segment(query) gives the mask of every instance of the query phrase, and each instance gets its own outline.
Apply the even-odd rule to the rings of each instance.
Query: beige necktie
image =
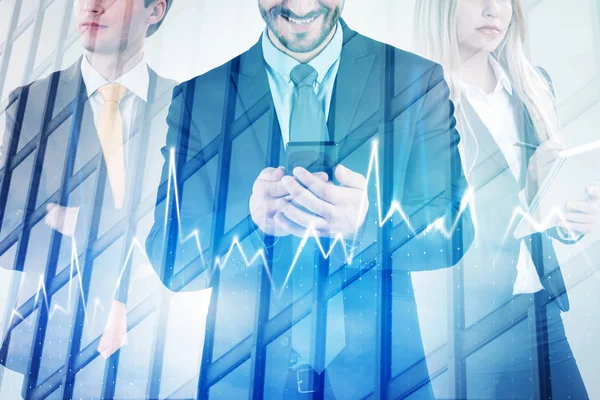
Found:
[[[104,100],[103,106],[98,118],[97,125],[97,130],[107,168],[108,177],[113,195],[114,203],[116,208],[122,208],[125,191],[125,173],[123,143],[123,131],[121,114],[119,108],[119,104],[128,90],[122,85],[113,83],[102,87],[97,91]]]

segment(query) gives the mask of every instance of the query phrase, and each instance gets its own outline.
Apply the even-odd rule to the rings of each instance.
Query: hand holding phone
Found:
[[[322,142],[289,142],[286,149],[287,161],[287,165],[286,170],[288,175],[292,175],[294,168],[301,167],[311,172],[324,172],[331,176],[334,168],[337,162],[337,154],[338,144],[333,141],[326,141]]]

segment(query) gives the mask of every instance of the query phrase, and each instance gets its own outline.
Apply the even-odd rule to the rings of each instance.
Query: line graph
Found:
[[[314,227],[310,226],[306,229],[295,252],[284,281],[280,288],[276,287],[272,277],[272,268],[268,265],[265,249],[255,250],[251,253],[246,250],[238,237],[234,237],[227,251],[221,256],[215,256],[211,264],[205,259],[199,231],[195,229],[186,234],[178,228],[178,241],[180,246],[192,240],[203,268],[212,272],[217,268],[223,270],[229,265],[235,252],[242,257],[241,264],[248,268],[258,263],[267,273],[274,295],[281,296],[299,261],[301,255],[311,239],[315,242],[317,249],[323,258],[328,259],[336,247],[341,247],[347,265],[353,264],[357,247],[349,244],[357,241],[360,229],[360,221],[357,220],[355,233],[350,241],[340,234],[334,235],[328,249],[323,246],[322,238]],[[467,189],[463,196],[455,219],[447,229],[445,217],[440,217],[431,223],[418,235],[399,201],[393,200],[388,210],[383,209],[381,199],[381,176],[379,166],[378,142],[374,139],[371,144],[371,150],[366,177],[366,187],[373,181],[376,192],[377,224],[379,229],[398,215],[411,234],[419,238],[433,231],[439,231],[447,240],[452,237],[463,214],[468,208],[469,203],[475,200],[475,193],[471,188]],[[73,295],[73,278],[77,277],[79,285],[79,294],[84,302],[84,309],[87,309],[81,283],[81,272],[78,257],[76,238],[71,237],[71,248],[70,277],[68,291],[68,305],[63,305],[56,303],[51,306],[49,314],[50,319],[58,313],[70,314]],[[181,227],[181,201],[178,189],[175,156],[175,151],[171,148],[169,158],[169,168],[167,181],[166,204],[166,211],[173,201],[175,205],[178,226]],[[145,249],[138,239],[134,238],[129,246],[125,259],[120,268],[110,301],[115,297],[126,269],[136,251],[142,254],[145,259],[149,259]],[[520,217],[539,227],[546,225],[548,221],[538,222],[525,211],[519,207],[514,211],[509,227]],[[42,301],[46,307],[50,307],[46,288],[41,276],[35,296],[36,305],[42,295]],[[95,322],[97,313],[108,308],[95,298],[92,318]],[[359,209],[361,213],[368,206],[369,190],[365,190]],[[15,308],[11,315],[10,327],[13,318],[24,319]],[[547,219],[562,218],[562,214],[556,210]],[[472,218],[476,233],[478,230],[476,214]],[[165,234],[167,230],[168,212],[165,211]],[[506,230],[505,241],[510,232]]]

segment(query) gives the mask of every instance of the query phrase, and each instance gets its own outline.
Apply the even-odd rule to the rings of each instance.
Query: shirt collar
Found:
[[[513,88],[509,78],[506,72],[500,63],[490,54],[489,60],[489,64],[492,68],[492,69],[497,81],[496,87],[492,93],[498,93],[502,89],[506,90],[507,93],[512,96],[513,92]],[[478,97],[485,96],[485,93],[480,89],[463,82],[461,82],[461,87],[463,91],[468,96],[473,96]]]
[[[147,64],[143,58],[136,66],[113,82],[123,85],[127,89],[145,102],[147,101],[149,85],[149,74]],[[101,87],[111,83],[107,80],[97,71],[92,66],[86,56],[84,56],[81,63],[81,71],[86,88],[88,97],[90,97]]]
[[[317,82],[321,84],[331,69],[339,59],[341,54],[343,43],[343,30],[339,20],[336,27],[336,32],[328,45],[315,57],[308,64],[318,72]],[[290,74],[293,68],[300,64],[299,62],[275,47],[271,41],[266,30],[262,34],[262,47],[264,58],[269,67],[278,74],[285,79],[287,83],[291,82]]]
[[[494,57],[490,55],[489,63],[493,70],[499,85],[502,87],[511,95],[513,94],[512,86],[507,74],[504,69],[501,65]]]

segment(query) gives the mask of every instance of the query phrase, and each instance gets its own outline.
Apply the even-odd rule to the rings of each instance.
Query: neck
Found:
[[[307,63],[313,59],[322,52],[325,48],[330,42],[334,36],[337,30],[337,23],[336,25],[321,44],[317,47],[309,52],[296,52],[292,51],[283,45],[272,32],[269,28],[268,33],[269,38],[276,48],[288,55],[296,60],[301,63]]]
[[[490,93],[496,88],[497,80],[489,61],[490,54],[486,52],[471,52],[461,51],[460,57],[461,59],[461,63],[459,70],[460,79],[464,82],[472,86],[479,88],[485,92]]]
[[[95,70],[107,80],[111,83],[134,68],[143,58],[143,47],[140,48],[122,51],[123,52],[103,54],[90,51],[86,51],[85,56]]]

